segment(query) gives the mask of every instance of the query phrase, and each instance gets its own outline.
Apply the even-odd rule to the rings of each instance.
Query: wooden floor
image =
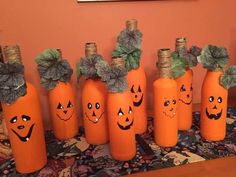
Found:
[[[129,175],[129,177],[146,177],[144,176],[151,177],[236,177],[236,156],[232,157],[222,158],[218,159],[205,161],[188,164],[186,165],[169,168],[168,168],[141,173],[133,174],[134,175]]]

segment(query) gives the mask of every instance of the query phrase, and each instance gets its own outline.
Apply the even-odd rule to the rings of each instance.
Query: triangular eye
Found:
[[[134,89],[134,85],[132,85],[132,87],[130,91],[133,93],[135,93]]]
[[[117,114],[117,115],[121,116],[124,115],[123,111],[120,109],[122,108],[120,108]]]
[[[68,108],[69,108],[73,107],[72,103],[69,101],[67,107]]]
[[[139,85],[138,90],[138,92],[141,92],[141,89]]]
[[[63,109],[63,107],[59,101],[57,108],[58,109]]]
[[[131,107],[129,107],[129,114],[131,114],[133,112]]]
[[[194,90],[193,89],[192,85],[191,84],[190,91]]]
[[[180,92],[182,92],[186,91],[186,89],[184,85],[182,85],[180,89]]]

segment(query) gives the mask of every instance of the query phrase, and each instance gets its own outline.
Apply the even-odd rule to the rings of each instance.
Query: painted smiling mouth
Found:
[[[166,115],[165,116],[172,118],[175,116],[175,112],[171,115],[170,115],[165,112],[162,112]]]
[[[64,121],[67,121],[72,117],[73,113],[72,111],[72,113],[67,119],[63,119],[63,118],[59,116],[61,115],[56,114],[58,118]]]
[[[219,113],[215,114],[210,114],[207,109],[206,107],[206,114],[209,119],[212,119],[217,120],[221,117],[222,113],[222,108],[221,111]]]
[[[117,121],[117,124],[121,130],[126,130],[130,129],[133,124],[133,119],[132,121],[129,125],[125,126],[120,125]]]
[[[33,130],[33,128],[35,124],[32,124],[27,135],[25,137],[21,136],[13,129],[11,129],[17,136],[22,142],[26,142],[29,141],[30,138]]]
[[[192,103],[192,99],[191,98],[190,102],[185,102],[184,100],[180,99],[178,100],[187,105],[190,105]]]
[[[104,111],[97,119],[97,116],[95,120],[90,119],[86,112],[85,113],[85,114],[89,121],[90,121],[95,124],[97,124],[104,113]]]
[[[141,98],[138,102],[133,102],[133,105],[136,107],[140,106],[142,104],[143,98],[143,94]]]

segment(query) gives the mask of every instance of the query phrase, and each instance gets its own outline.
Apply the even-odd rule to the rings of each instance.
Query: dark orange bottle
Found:
[[[178,90],[178,101],[177,114],[181,116],[178,117],[178,129],[181,130],[187,130],[191,128],[192,124],[192,106],[193,96],[192,92],[193,88],[192,86],[193,78],[193,72],[190,68],[186,68],[184,75],[176,79]],[[187,50],[186,38],[177,38],[176,41],[176,51],[183,50]]]
[[[86,139],[89,144],[94,144],[96,145],[108,143],[109,139],[107,123],[106,98],[107,100],[107,89],[105,83],[102,82],[99,77],[97,78],[88,78],[85,82],[82,91],[82,101],[83,115],[85,134]],[[95,54],[97,54],[97,47],[95,43],[87,43],[85,47],[85,53],[86,57],[89,57]]]
[[[160,75],[160,78],[156,80],[153,84],[154,96],[153,94],[154,104],[154,136],[155,142],[159,145],[163,147],[171,147],[177,145],[178,133],[177,110],[176,110],[178,102],[177,101],[177,85],[176,81],[172,79],[171,74],[171,51],[168,49],[160,49],[158,52],[158,67]]]
[[[224,88],[224,87],[220,85],[220,78],[223,74],[223,72],[219,70],[220,71],[210,71],[208,70],[204,79],[201,92],[201,111],[200,126],[200,130],[201,136],[208,140],[213,141],[219,141],[224,139],[226,134],[226,122],[227,108],[227,104],[228,90]]]
[[[140,67],[131,69],[128,73],[127,78],[129,89],[131,92],[133,101],[134,109],[134,114],[135,120],[134,122],[135,132],[139,134],[146,132],[147,126],[147,112],[146,101],[147,97],[146,88],[146,76],[145,71],[142,65],[139,64],[139,66]],[[133,19],[132,20],[128,20],[126,23],[126,27],[129,31],[133,31],[137,30],[137,20]]]
[[[48,49],[44,51],[44,52],[37,56],[36,60],[41,79],[41,82],[48,79],[49,81],[54,80],[54,85],[51,87],[44,87],[50,92],[48,92],[50,111],[51,120],[52,122],[53,132],[56,138],[60,140],[64,140],[72,138],[77,134],[78,130],[78,121],[77,112],[76,108],[74,95],[72,87],[69,81],[72,73],[72,69],[67,61],[62,59],[62,54],[60,49]],[[51,60],[55,61],[48,67],[46,62]],[[43,71],[39,69],[45,67],[46,72],[42,74]],[[59,70],[58,64],[63,68],[63,70]],[[63,72],[67,74],[59,75]],[[46,73],[52,73],[49,75]],[[63,61],[63,65],[61,64]]]
[[[40,169],[46,164],[47,160],[43,126],[39,100],[37,92],[33,85],[27,82],[26,83],[26,94],[22,96],[17,98],[17,100],[10,104],[2,102],[2,106],[10,141],[14,159],[15,161],[17,171],[21,173],[31,173]],[[18,46],[6,46],[4,49],[4,54],[9,63],[14,64],[19,63],[20,65],[21,61],[20,50]],[[20,87],[24,87],[24,85],[14,85],[14,89],[19,89]]]
[[[119,92],[115,92],[115,90],[111,91],[111,89],[108,94],[107,103],[108,122],[110,142],[110,151],[113,158],[113,159],[123,161],[130,160],[135,156],[136,152],[136,146],[135,135],[134,124],[133,103],[130,91],[127,89],[124,90]],[[124,62],[122,58],[117,58],[112,60],[112,69],[116,68],[117,67],[122,67],[124,70]]]

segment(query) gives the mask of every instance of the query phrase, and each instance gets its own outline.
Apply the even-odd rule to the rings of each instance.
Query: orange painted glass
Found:
[[[84,120],[85,136],[88,143],[98,145],[107,143],[109,140],[108,130],[107,123],[106,101],[107,97],[107,89],[104,83],[99,80],[95,80],[89,79],[85,81],[82,92],[82,98],[83,116]]]
[[[46,149],[44,136],[44,132],[41,113],[39,99],[36,90],[33,85],[27,82],[27,94],[24,96],[17,99],[14,103],[9,105],[2,103],[3,112],[8,130],[9,136],[10,141],[14,159],[15,161],[17,171],[21,173],[31,173],[40,169],[47,163]]]
[[[134,110],[134,123],[135,133],[141,134],[145,132],[146,132],[147,126],[147,117],[146,104],[147,100],[146,85],[146,77],[144,69],[141,65],[138,69],[134,69],[128,72],[127,79],[129,87],[129,89],[132,95]]]
[[[49,91],[49,100],[51,117],[53,129],[54,134],[57,139],[63,140],[68,139],[73,137],[77,134],[78,130],[78,120],[76,112],[75,100],[72,88],[70,83],[58,82],[57,86],[53,89]]]
[[[201,136],[208,140],[213,141],[219,141],[224,139],[226,134],[226,126],[227,106],[227,102],[228,90],[223,87],[219,84],[220,78],[220,77],[223,73],[220,71],[207,71],[202,87],[202,92],[201,99],[202,97],[201,108],[200,129]]]
[[[176,145],[177,144],[178,134],[178,123],[176,110],[178,102],[177,101],[177,84],[175,80],[168,78],[160,78],[155,81],[153,85],[154,93],[153,97],[154,101],[154,136],[155,142],[159,145],[163,147],[171,147]]]
[[[187,130],[191,128],[192,124],[192,102],[193,98],[192,91],[193,73],[191,69],[187,69],[184,75],[175,80],[177,81],[178,94],[178,100],[177,115],[179,115],[178,118],[178,129],[181,130]]]
[[[113,159],[123,161],[130,160],[134,157],[136,153],[136,149],[135,132],[133,124],[134,123],[133,104],[132,98],[129,90],[128,90],[121,93],[108,93],[107,105],[108,117],[109,136],[110,138],[110,151]]]

